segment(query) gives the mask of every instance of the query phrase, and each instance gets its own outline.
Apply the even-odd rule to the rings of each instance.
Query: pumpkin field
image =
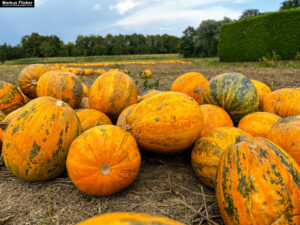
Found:
[[[264,206],[253,209],[253,215],[271,207],[274,211],[262,216],[265,220],[263,224],[273,224],[275,218],[280,220],[278,224],[300,224],[300,177],[299,160],[300,149],[289,155],[269,141],[250,136],[264,136],[264,124],[259,127],[248,127],[249,122],[257,119],[258,108],[263,111],[262,103],[271,112],[274,101],[268,105],[260,102],[250,94],[257,96],[254,80],[264,83],[273,91],[285,88],[295,89],[300,87],[300,62],[294,61],[295,67],[288,66],[286,62],[277,62],[282,66],[260,66],[259,62],[255,63],[221,63],[212,59],[164,59],[159,60],[151,59],[137,61],[72,63],[67,62],[47,64],[52,71],[45,71],[43,76],[37,80],[37,90],[23,88],[32,99],[17,113],[19,106],[3,108],[5,115],[15,111],[17,116],[12,116],[5,132],[13,135],[4,134],[0,167],[0,225],[29,224],[49,225],[60,224],[75,224],[97,215],[112,212],[132,212],[145,213],[169,218],[188,225],[213,224],[238,224],[229,222],[239,220],[241,224],[246,224],[248,216],[231,205],[230,200],[249,199],[249,193],[258,191],[257,198],[252,201],[253,207],[261,202]],[[67,142],[72,142],[67,161],[54,166],[48,171],[32,159],[39,153],[41,147],[36,147],[30,156],[31,165],[27,170],[18,168],[13,164],[20,161],[17,151],[37,137],[48,144],[43,130],[51,130],[55,120],[50,118],[47,123],[39,121],[48,116],[48,111],[56,115],[63,115],[70,123],[62,123],[53,137],[61,140],[60,128],[69,133],[66,140],[61,141],[59,146],[68,146]],[[67,94],[62,99],[46,98],[37,102],[36,96],[56,96],[58,91],[53,84],[57,81],[53,78],[59,75],[67,77],[64,85],[75,91],[80,80],[89,90],[89,104],[91,108],[98,109],[110,103],[96,96],[100,89],[104,89],[115,79],[106,74],[125,77],[127,82],[121,83],[116,82],[115,86],[130,89],[129,93],[120,94],[112,100],[118,110],[97,114],[84,114],[85,110],[77,111],[75,116],[75,109],[88,107],[81,102],[84,90],[82,89],[81,98]],[[113,159],[114,153],[106,153],[104,158],[113,161],[128,159],[119,172],[129,177],[117,176],[111,181],[108,175],[112,170],[106,163],[99,170],[107,180],[99,181],[95,177],[80,181],[77,170],[84,169],[83,162],[91,162],[94,155],[83,152],[85,148],[96,152],[101,143],[125,152],[120,159]],[[227,126],[231,128],[217,128],[224,136],[232,134],[231,140],[234,144],[222,157],[217,175],[215,161],[199,151],[208,146],[205,141],[209,141],[215,134],[204,136],[214,128]],[[220,95],[215,91],[235,82],[239,85],[234,91],[244,92],[242,86],[253,88],[244,94],[242,104],[233,97],[228,97],[230,102],[223,107],[205,108],[203,102],[214,102]],[[185,94],[169,92],[184,89],[183,84],[174,82],[179,76],[194,71],[198,78],[210,82],[210,88],[195,90],[193,98]],[[21,75],[22,71],[28,64],[22,65],[0,65],[0,79],[22,89],[22,82],[27,82]],[[274,124],[282,117],[288,116],[291,111],[300,109],[300,91],[294,97],[299,99],[288,113],[275,109],[273,113],[260,113],[257,123],[272,120]],[[282,191],[278,202],[283,201],[283,208],[271,203],[265,206],[263,192],[276,192],[277,188]],[[165,119],[164,112],[156,112],[169,103],[176,112],[170,119],[169,127],[157,125]],[[92,128],[87,125],[89,117],[101,116],[103,124],[116,124],[120,127],[105,125]],[[163,92],[144,100],[143,93],[153,89]],[[120,116],[126,106],[134,105],[121,122]],[[249,184],[254,178],[255,182],[249,186],[240,174],[250,177]],[[290,198],[285,191],[287,186],[291,186],[294,191]],[[268,162],[259,167],[255,160],[260,161],[268,157]],[[231,186],[242,190],[240,195],[232,193]],[[218,116],[223,124],[218,126],[213,123]],[[199,94],[205,93],[208,97],[204,99],[195,98]],[[279,171],[285,174],[283,179],[276,180]],[[299,142],[299,123],[294,135]],[[270,135],[279,140],[275,128]],[[105,188],[101,189],[92,186],[98,182]],[[26,120],[28,111],[32,112],[32,119]],[[203,117],[208,121],[206,126],[199,120]],[[260,153],[256,155],[249,153],[259,148]],[[220,143],[218,151],[229,143]],[[218,205],[217,198],[224,203],[223,208]],[[219,79],[227,79],[221,87]],[[230,159],[237,160],[230,168]],[[141,96],[138,104],[134,94]],[[140,127],[136,121],[146,121]],[[256,184],[262,186],[265,190],[258,190]],[[209,171],[205,175],[203,167],[207,167]],[[268,177],[263,177],[261,170],[266,172]],[[236,107],[229,116],[230,107]],[[254,159],[244,163],[246,157]],[[33,175],[37,170],[39,180]],[[279,158],[286,160],[281,165]],[[76,139],[81,129],[83,133]],[[133,88],[136,84],[138,94]],[[289,134],[281,132],[282,137]],[[198,140],[199,135],[205,139]],[[92,172],[86,168],[86,173]],[[285,221],[278,212],[282,213]],[[284,96],[291,96],[290,92]],[[154,123],[150,123],[150,116]],[[239,129],[233,127],[237,127],[240,120]],[[277,182],[281,185],[272,185]],[[241,106],[245,108],[237,110]]]

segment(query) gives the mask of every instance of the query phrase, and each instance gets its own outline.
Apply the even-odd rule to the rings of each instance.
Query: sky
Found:
[[[0,8],[0,44],[6,43],[13,45],[19,44],[22,36],[29,35],[33,32],[37,32],[41,35],[55,35],[65,42],[75,42],[77,35],[100,35],[104,36],[109,33],[114,35],[138,33],[146,35],[161,34],[165,33],[180,37],[185,28],[189,26],[198,27],[202,20],[212,19],[219,20],[226,16],[232,19],[237,19],[245,9],[257,9],[261,12],[272,11],[277,11],[284,0],[35,0],[35,8]]]

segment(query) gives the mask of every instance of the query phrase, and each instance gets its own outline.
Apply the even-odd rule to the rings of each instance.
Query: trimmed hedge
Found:
[[[281,60],[295,59],[296,53],[300,51],[300,9],[293,9],[272,13],[268,13],[253,17],[248,18],[223,25],[221,29],[218,50],[219,57],[221,61],[257,61],[263,56],[272,56],[273,50],[278,56],[279,54]]]

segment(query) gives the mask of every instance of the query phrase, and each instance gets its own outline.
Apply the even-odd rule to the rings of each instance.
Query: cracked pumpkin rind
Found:
[[[95,216],[79,223],[76,225],[100,225],[98,224],[107,225],[159,225],[183,225],[183,224],[177,221],[170,219],[166,217],[161,217],[153,215],[143,213],[123,212],[114,212],[112,213],[106,213],[101,215]]]
[[[0,81],[0,110],[6,114],[8,114],[16,109],[17,109],[24,105],[24,99],[22,94],[15,86],[10,83],[4,81]]]
[[[146,150],[162,153],[172,153],[182,151],[191,146],[196,140],[198,138],[203,127],[203,117],[201,109],[198,103],[191,97],[185,94],[177,92],[164,92],[144,100],[136,105],[126,117],[125,126],[133,135],[136,139],[140,147]]]
[[[258,96],[259,100],[259,110],[262,111],[263,111],[263,100],[266,95],[270,93],[271,93],[271,89],[265,84],[259,81],[255,80],[251,80],[251,81],[254,85],[257,91]]]
[[[83,109],[76,112],[76,113],[80,121],[81,127],[82,132],[83,132],[92,127],[100,125],[107,125],[112,124],[111,120],[102,112],[94,109]]]
[[[127,187],[133,182],[137,175],[140,167],[141,159],[140,153],[136,142],[132,135],[119,127],[111,125],[101,125],[89,129],[76,138],[72,144],[68,153],[66,166],[70,178],[76,187],[83,192],[90,195],[103,196],[107,196],[115,193]]]
[[[278,224],[293,225],[300,224],[300,167],[284,150],[267,139],[257,137],[250,138],[228,147],[222,156],[218,168],[216,195],[221,215],[226,225],[236,225],[240,224],[247,225],[259,224],[264,225]]]
[[[41,97],[33,100],[19,110],[10,122],[4,134],[3,147],[2,153],[4,162],[9,171],[18,177],[25,180],[32,181],[40,181],[49,180],[55,178],[65,170],[65,163],[68,151],[72,141],[81,133],[80,123],[75,112],[69,105],[51,97]]]

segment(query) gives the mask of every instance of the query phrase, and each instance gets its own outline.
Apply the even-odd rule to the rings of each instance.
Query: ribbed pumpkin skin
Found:
[[[236,225],[241,224],[246,225],[261,224],[259,225],[288,224],[300,224],[300,168],[297,164],[284,150],[277,146],[267,139],[255,137],[230,146],[224,153],[221,158],[218,170],[216,194],[219,207],[224,223],[230,225]]]
[[[88,97],[89,95],[89,90],[87,86],[83,83],[82,82],[83,90],[83,97]]]
[[[132,109],[138,104],[134,104],[124,109],[119,116],[117,121],[116,125],[126,130],[126,126],[127,122],[126,123],[127,116],[131,113]]]
[[[204,135],[207,132],[216,128],[221,127],[234,127],[233,121],[232,120],[226,111],[222,108],[218,106],[209,104],[202,104],[204,105],[200,105],[201,110],[202,110],[204,121],[204,123],[203,128],[201,132],[200,137]]]
[[[90,88],[89,97],[89,102],[90,108],[93,108],[103,112],[107,115],[114,121],[116,121],[120,113],[127,107],[133,104],[137,103],[138,90],[132,78],[125,74],[118,71],[111,71],[103,74],[97,78]]]
[[[83,97],[81,101],[80,108],[87,109],[91,108],[89,106],[89,98],[87,97]]]
[[[219,106],[227,111],[230,116],[235,124],[244,116],[252,112],[258,111],[259,100],[256,89],[252,82],[248,78],[243,75],[239,73],[225,73],[216,76],[211,79],[207,87],[204,91],[204,103],[211,104]]]
[[[112,124],[111,120],[103,113],[100,111],[93,109],[83,109],[81,110],[76,112],[77,115],[80,121],[81,127],[81,131],[83,132],[92,127],[100,125],[106,125]]]
[[[296,162],[300,165],[300,115],[298,116],[291,116],[280,119],[279,121],[272,126],[268,134],[267,138],[275,143],[281,147],[293,157]]]
[[[70,178],[76,187],[83,192],[89,195],[105,196],[113,194],[125,188],[131,184],[137,176],[140,167],[141,159],[139,150],[135,140],[130,134],[119,127],[111,125],[104,125],[91,128],[84,132],[73,142],[70,148],[67,159],[67,169]]]
[[[24,94],[30,98],[35,98],[37,97],[37,93],[36,89],[37,87],[37,83],[40,77],[45,73],[51,70],[51,68],[46,65],[40,64],[31,64],[33,65],[26,66],[21,72],[18,77],[18,84],[21,90]]]
[[[162,91],[156,90],[150,89],[152,90],[149,90],[143,93],[140,97],[140,98],[139,102],[145,100],[147,98],[151,97],[160,93],[162,93]]]
[[[292,88],[284,88],[272,92],[269,94],[265,96],[263,103],[264,111],[276,114],[282,117],[288,116],[299,115],[300,115],[300,91]]]
[[[251,134],[254,137],[260,137],[267,138],[267,136],[272,126],[281,118],[277,115],[271,113],[265,112],[255,112],[247,115],[241,119],[237,127]]]
[[[251,80],[251,81],[254,85],[257,91],[258,96],[259,100],[259,110],[262,111],[263,111],[263,100],[266,95],[272,92],[270,88],[265,84],[259,81],[255,80]]]
[[[202,137],[197,140],[192,151],[191,156],[191,162],[194,170],[198,176],[201,181],[210,187],[215,188],[216,183],[217,169],[222,153],[226,150],[227,147],[235,143],[236,137],[239,136],[251,137],[251,135],[240,129],[233,127],[220,127],[213,130],[209,131]]]
[[[191,146],[196,140],[198,138],[203,127],[203,117],[201,109],[198,103],[191,97],[185,94],[177,92],[164,92],[147,99],[137,104],[127,116],[126,122],[126,126],[136,139],[139,145],[146,150],[163,153],[172,153],[181,151]]]
[[[69,148],[72,142],[81,132],[80,123],[75,112],[69,105],[51,97],[42,97],[33,100],[21,109],[10,122],[8,127],[5,131],[3,145],[3,156],[4,162],[9,171],[18,177],[25,180],[32,181],[38,181],[49,180],[55,178],[65,170],[65,162]]]
[[[61,71],[51,71],[42,75],[39,80],[37,86],[37,94],[39,97],[46,96],[50,96],[62,100],[67,103],[73,108],[79,108],[83,95],[83,88],[82,83],[77,77],[77,76],[72,73]]]
[[[9,83],[4,81],[0,81],[0,110],[4,112],[6,114],[8,114],[18,108],[24,105],[24,99],[21,92],[13,85]]]
[[[165,217],[160,217],[148,214],[140,213],[118,212],[114,212],[112,213],[108,213],[96,216],[93,217],[77,224],[78,225],[131,225],[183,225],[183,224]]]
[[[190,72],[184,74],[180,76],[173,82],[171,87],[171,91],[175,91],[184,93],[190,96],[196,100],[199,104],[203,104],[203,90],[207,87],[208,83],[207,79],[200,73],[194,72]]]

